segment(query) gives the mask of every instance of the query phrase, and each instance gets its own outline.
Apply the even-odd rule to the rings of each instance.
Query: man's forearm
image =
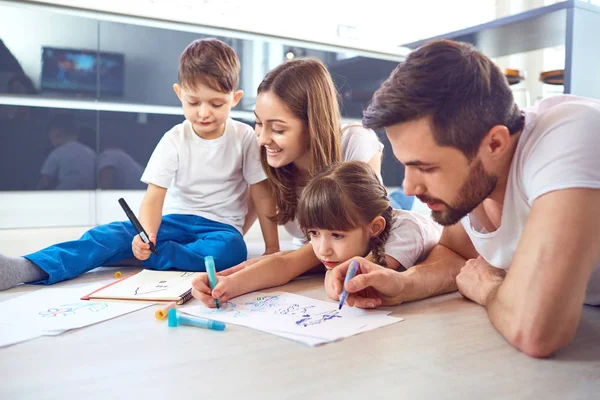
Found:
[[[456,281],[456,277],[465,263],[465,259],[451,250],[442,245],[438,244],[430,253],[424,261],[399,274],[405,275],[406,283],[404,291],[405,295],[402,301],[413,301],[451,292],[457,290]]]

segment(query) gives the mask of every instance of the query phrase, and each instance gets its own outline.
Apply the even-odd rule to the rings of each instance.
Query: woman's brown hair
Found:
[[[357,161],[336,163],[326,168],[312,178],[302,192],[299,202],[297,216],[299,224],[306,235],[309,229],[324,229],[332,231],[349,231],[366,225],[379,215],[385,219],[386,225],[382,232],[377,236],[371,239],[369,246],[374,261],[381,265],[386,266],[384,246],[389,236],[393,217],[393,210],[389,202],[386,190],[368,163]]]
[[[304,122],[307,133],[306,142],[309,155],[309,176],[312,176],[326,166],[341,161],[340,114],[337,93],[330,74],[324,64],[320,60],[309,58],[300,58],[284,62],[269,72],[258,87],[258,94],[265,92],[271,92],[284,102],[291,112],[298,118]],[[266,149],[262,147],[261,152],[261,163],[275,192],[276,196],[278,211],[274,219],[278,224],[283,224],[295,218],[298,200],[296,191],[305,183],[299,180],[299,172],[293,163],[279,168],[271,168],[267,161]]]

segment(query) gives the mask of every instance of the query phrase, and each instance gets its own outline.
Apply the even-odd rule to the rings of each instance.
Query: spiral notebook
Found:
[[[101,299],[124,300],[134,300],[160,302],[170,302],[174,301],[179,304],[183,304],[192,297],[192,281],[197,274],[196,272],[169,271],[162,271],[148,270],[144,269],[138,273],[121,279],[111,283],[81,298],[83,300]]]

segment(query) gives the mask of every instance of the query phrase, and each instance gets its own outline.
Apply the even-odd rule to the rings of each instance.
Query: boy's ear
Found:
[[[232,107],[235,107],[239,102],[242,98],[244,94],[243,90],[238,90],[233,93],[233,98]]]
[[[372,238],[377,236],[385,229],[386,225],[386,219],[381,216],[377,216],[372,221],[371,220],[369,233]]]
[[[180,101],[181,101],[181,87],[178,83],[174,83],[176,84],[173,84],[173,89]]]

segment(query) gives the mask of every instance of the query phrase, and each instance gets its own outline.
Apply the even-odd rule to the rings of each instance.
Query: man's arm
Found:
[[[579,321],[589,278],[600,256],[600,189],[566,189],[545,194],[534,201],[528,220],[506,278],[487,298],[485,302],[491,322],[502,335],[514,346],[529,355],[544,358],[569,343],[574,337]]]
[[[256,211],[265,243],[265,254],[271,254],[279,251],[279,242],[277,224],[269,219],[276,214],[276,202],[274,194],[271,189],[269,182],[266,179],[250,186],[250,192]]]
[[[435,246],[425,259],[403,273],[410,277],[410,300],[416,300],[447,293],[457,290],[456,281],[456,277],[465,263],[465,259],[477,257],[477,253],[470,240],[461,223],[460,222],[455,225],[444,227],[439,244]]]
[[[435,246],[423,261],[403,272],[398,272],[378,265],[361,258],[355,258],[360,264],[360,273],[346,284],[349,294],[348,305],[364,308],[372,308],[384,305],[395,305],[451,292],[457,290],[456,277],[465,263],[465,258],[476,256],[476,251],[461,224],[444,228],[439,244]],[[339,294],[342,289],[346,272],[350,263],[350,259],[336,267],[331,271],[329,279],[332,293]],[[369,291],[361,292],[369,287]]]

